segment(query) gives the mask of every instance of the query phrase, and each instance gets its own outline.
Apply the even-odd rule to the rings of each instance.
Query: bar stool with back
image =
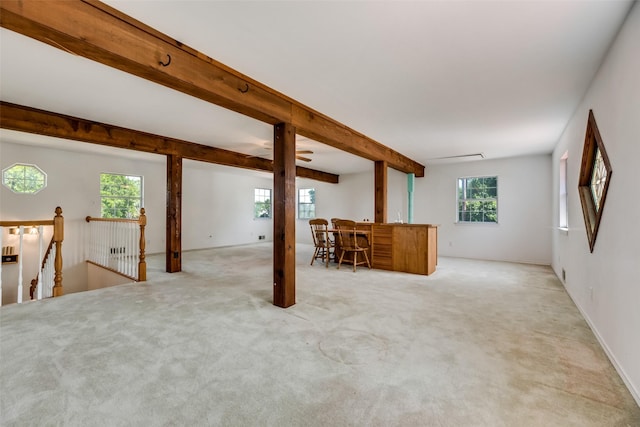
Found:
[[[312,257],[311,264],[312,266],[316,258],[317,259],[322,259],[328,269],[329,262],[332,252],[335,243],[329,238],[328,223],[327,219],[317,218],[309,220],[310,226],[314,243],[314,253]]]
[[[371,270],[371,265],[368,256],[368,251],[370,244],[368,234],[359,233],[356,228],[356,222],[351,220],[337,219],[335,223],[338,239],[337,245],[340,246],[341,252],[338,264],[338,269],[339,269],[346,252],[352,253],[353,270],[355,273],[357,265],[366,264]],[[359,257],[360,252],[363,256],[364,260],[357,261]]]

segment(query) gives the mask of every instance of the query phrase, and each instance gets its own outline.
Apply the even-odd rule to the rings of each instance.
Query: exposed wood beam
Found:
[[[165,155],[176,155],[184,158],[229,166],[262,171],[273,172],[273,165],[272,161],[205,145],[190,142],[151,134],[79,118],[50,112],[0,101],[0,127],[13,130],[79,141],[120,148]],[[296,170],[297,176],[330,183],[338,183],[339,179],[338,175],[298,166]]]
[[[273,205],[274,236],[273,245],[273,279],[274,305],[285,308],[295,304],[295,205],[296,195],[295,172],[295,128],[286,122],[274,126],[274,182]]]
[[[181,258],[182,254],[181,245],[181,219],[182,197],[182,158],[175,155],[168,155],[167,160],[166,177],[167,181],[166,216],[166,272],[172,273],[181,271]]]
[[[44,2],[3,0],[0,4],[0,25],[6,28],[64,50],[166,86],[267,123],[274,125],[281,122],[291,123],[299,134],[373,161],[386,161],[390,167],[406,173],[413,173],[418,177],[424,177],[424,166],[364,135],[228,67],[107,5],[95,0],[55,1]]]
[[[374,221],[377,223],[387,223],[387,180],[388,172],[387,163],[383,161],[375,161],[375,193],[374,198],[375,206]]]

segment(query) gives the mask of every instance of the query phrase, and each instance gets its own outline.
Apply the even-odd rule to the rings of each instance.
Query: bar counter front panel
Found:
[[[432,274],[436,270],[437,258],[437,225],[429,224],[413,224],[358,222],[357,229],[366,233],[369,237],[370,247],[368,253],[372,268],[426,275]],[[340,248],[336,246],[336,255],[340,256]],[[349,262],[347,259],[342,262]]]

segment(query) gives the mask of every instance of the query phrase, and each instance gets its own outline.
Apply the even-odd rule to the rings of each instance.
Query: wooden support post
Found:
[[[281,123],[274,126],[274,168],[273,181],[274,185],[273,204],[274,232],[273,255],[274,265],[273,269],[274,305],[285,308],[295,304],[295,201],[296,197],[295,178],[296,174],[295,157],[295,127],[287,123]]]
[[[139,250],[138,277],[138,281],[146,281],[146,261],[145,250],[146,246],[145,235],[145,229],[147,221],[144,208],[140,209],[139,223],[140,231]]]
[[[54,218],[54,223],[53,238],[55,242],[56,250],[54,265],[54,286],[52,290],[53,297],[63,296],[62,273],[63,262],[62,251],[62,243],[64,239],[64,219],[62,215],[62,210],[60,207],[56,207],[55,211],[56,215]]]
[[[375,161],[375,212],[374,221],[377,223],[387,223],[387,169],[388,165],[386,161]]]
[[[182,169],[182,157],[171,155],[167,155],[167,190],[166,211],[167,215],[166,222],[166,271],[172,273],[181,271],[181,209]]]

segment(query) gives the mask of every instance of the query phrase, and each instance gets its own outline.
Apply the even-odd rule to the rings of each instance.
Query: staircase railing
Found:
[[[146,281],[145,240],[145,232],[146,220],[145,209],[141,208],[139,218],[135,219],[103,218],[85,217],[89,225],[88,240],[86,247],[87,252],[86,257],[87,262],[100,266],[136,281]]]
[[[31,300],[35,299],[39,300],[44,297],[47,298],[52,296],[54,279],[54,270],[53,266],[56,252],[54,244],[55,242],[52,236],[42,261],[41,267],[35,279],[32,279],[29,293]],[[46,283],[46,289],[43,289]],[[34,299],[34,293],[36,296]]]
[[[18,263],[17,303],[23,303],[23,269],[24,263],[23,256],[25,230],[29,234],[38,234],[39,244],[37,267],[38,272],[36,281],[38,290],[38,299],[51,296],[55,297],[63,295],[62,274],[63,261],[62,256],[62,243],[64,239],[64,220],[61,207],[55,209],[56,216],[51,220],[13,221],[0,221],[0,245],[3,249],[2,263]],[[53,261],[45,262],[42,252],[45,226],[53,226],[53,231],[51,249],[48,259]],[[18,235],[18,253],[13,253],[13,246],[3,246],[4,227],[9,227],[9,235]],[[0,304],[2,304],[2,264],[0,264]],[[43,274],[43,265],[48,265],[47,274]],[[43,294],[42,289],[50,290]]]

